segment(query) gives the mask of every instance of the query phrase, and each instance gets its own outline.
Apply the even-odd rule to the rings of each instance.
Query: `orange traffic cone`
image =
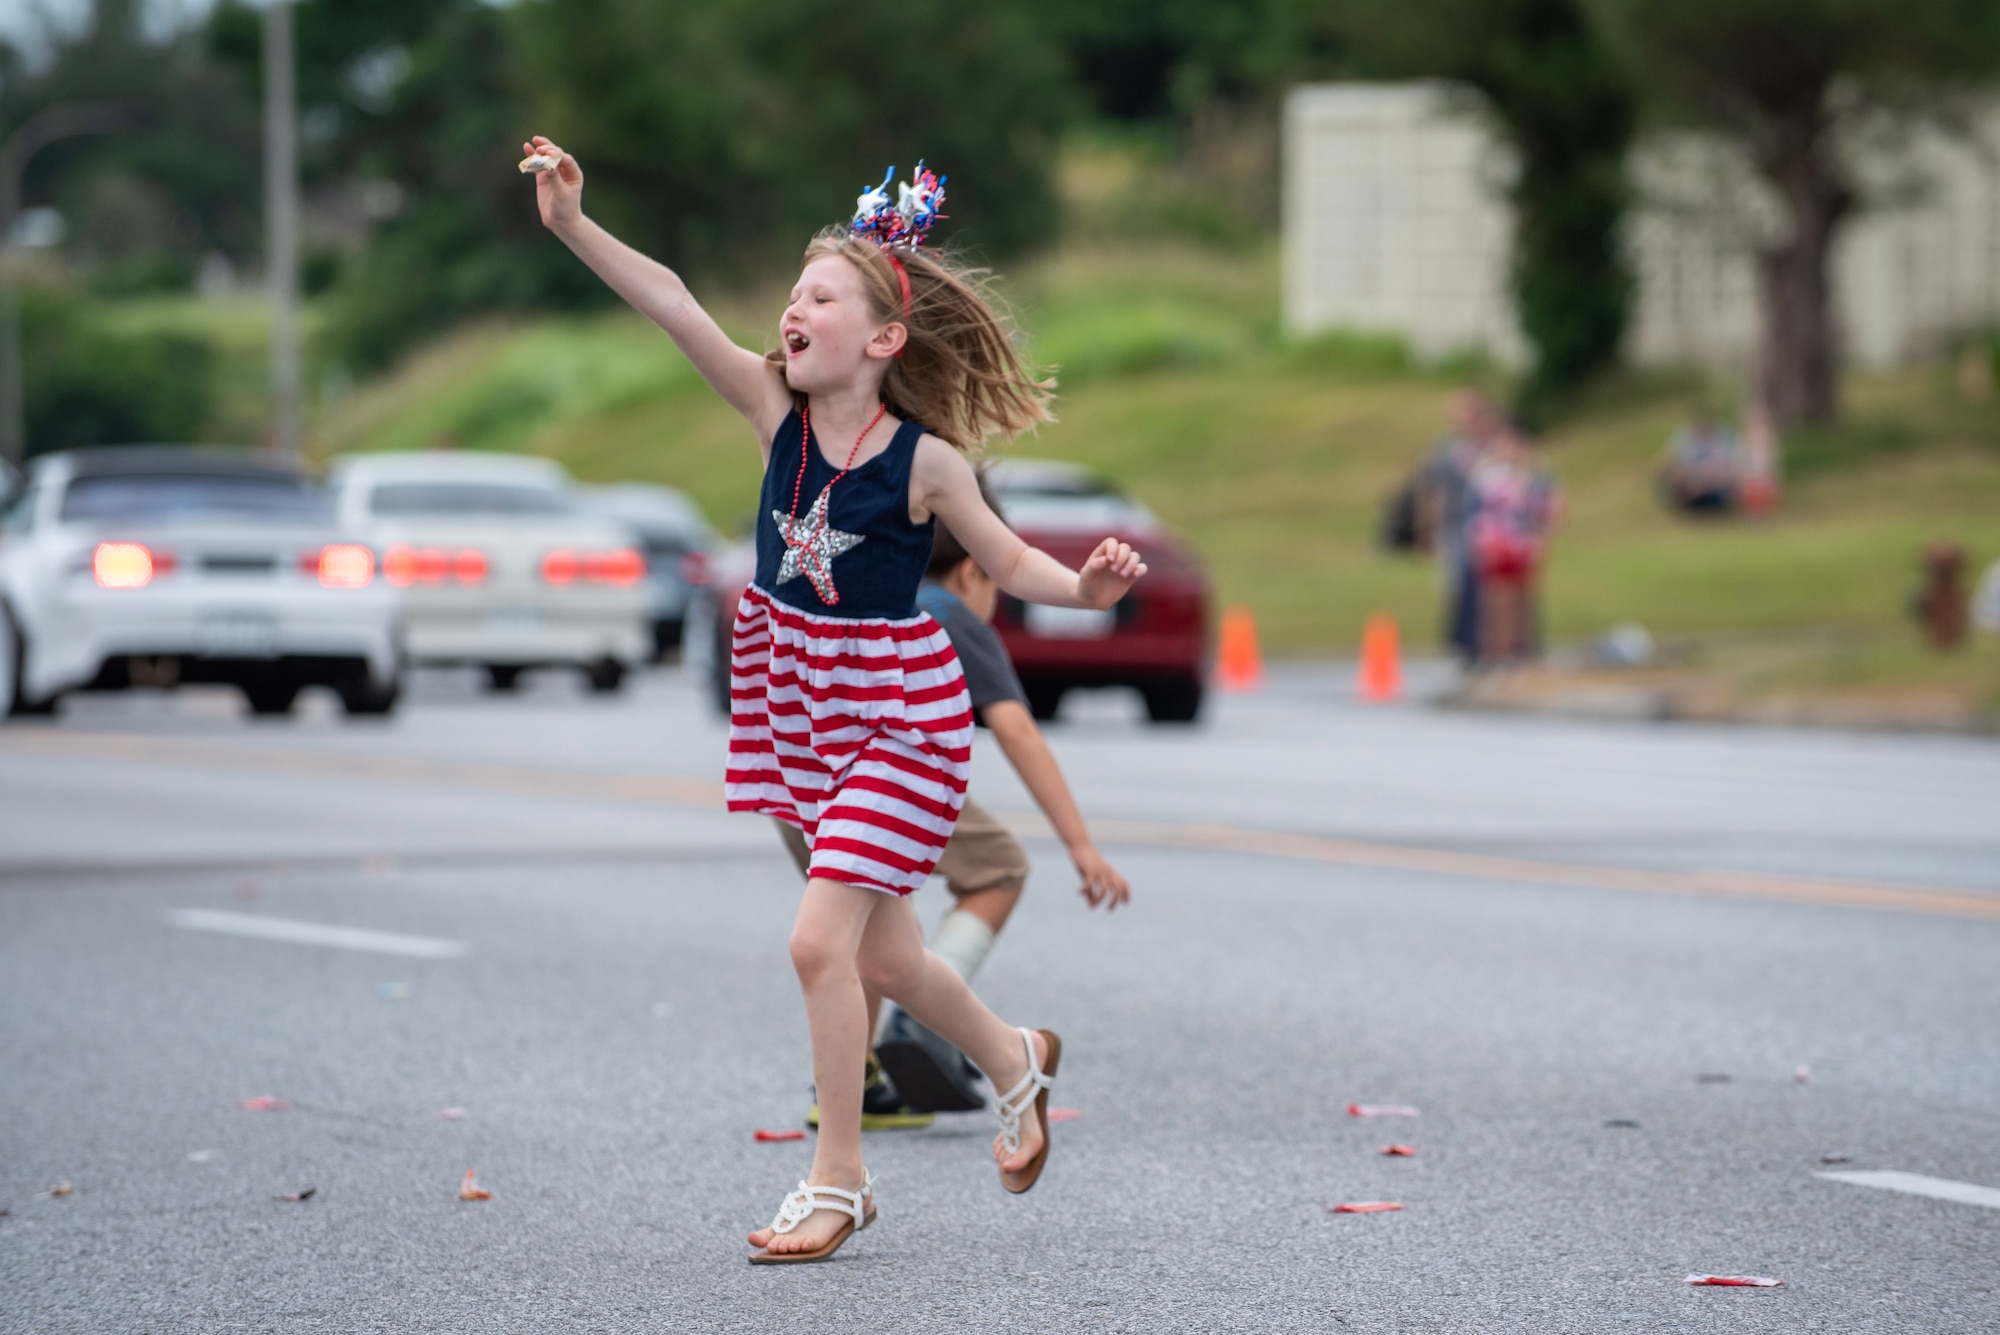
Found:
[[[1363,701],[1382,704],[1397,698],[1401,690],[1398,627],[1390,614],[1378,612],[1370,616],[1365,624],[1356,690]]]
[[[1263,684],[1264,674],[1253,613],[1247,606],[1237,605],[1224,609],[1221,623],[1216,676],[1218,683],[1225,691],[1236,692],[1254,691]]]

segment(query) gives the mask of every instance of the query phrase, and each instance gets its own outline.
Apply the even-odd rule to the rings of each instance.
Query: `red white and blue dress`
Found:
[[[930,554],[936,523],[913,524],[908,516],[911,462],[924,426],[903,422],[884,451],[840,478],[814,444],[801,450],[802,418],[794,411],[775,434],[757,513],[757,574],[739,602],[732,641],[730,742],[726,784],[729,809],[775,817],[801,829],[812,851],[810,875],[905,896],[923,885],[945,847],[964,803],[974,718],[958,659],[945,632],[914,600]]]

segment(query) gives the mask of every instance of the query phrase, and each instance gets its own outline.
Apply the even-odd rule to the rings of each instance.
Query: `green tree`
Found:
[[[255,112],[235,74],[211,60],[193,33],[148,34],[139,0],[94,0],[84,24],[48,30],[46,59],[29,66],[11,52],[0,58],[0,138],[40,109],[64,102],[117,102],[143,117],[131,130],[59,141],[32,160],[22,197],[25,204],[55,204],[69,223],[65,252],[101,289],[123,290],[184,284],[201,254],[214,249],[242,261],[255,256],[261,213],[258,127]]]
[[[1757,369],[1761,392],[1781,427],[1832,422],[1839,413],[1838,340],[1832,308],[1829,261],[1841,228],[1865,201],[1841,154],[1850,132],[1860,125],[1946,119],[1958,100],[2000,71],[2000,5],[1990,0],[1586,0],[1633,78],[1677,118],[1726,133],[1738,141],[1782,208],[1780,232],[1757,256],[1763,341]]]
[[[539,0],[516,8],[520,57],[536,95],[536,129],[576,152],[590,177],[590,208],[630,242],[675,264],[709,267],[795,255],[816,228],[846,219],[855,198],[891,163],[907,174],[920,158],[948,177],[949,215],[939,234],[999,256],[1035,245],[1054,229],[1053,138],[1071,103],[1059,56],[1028,13],[1002,0],[908,0],[892,6],[853,5],[835,0],[719,0],[702,6],[652,0]]]
[[[1508,191],[1516,222],[1510,277],[1517,319],[1535,357],[1517,392],[1517,408],[1532,420],[1546,418],[1584,383],[1617,360],[1631,311],[1635,286],[1620,235],[1628,197],[1626,162],[1638,113],[1631,85],[1575,0],[1359,0],[1347,16],[1359,67],[1375,73],[1444,75],[1480,90],[1496,132],[1513,149],[1519,166]]]

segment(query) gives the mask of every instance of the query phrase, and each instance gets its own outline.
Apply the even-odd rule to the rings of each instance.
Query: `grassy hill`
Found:
[[[1284,654],[1350,653],[1370,611],[1392,611],[1417,647],[1436,643],[1436,580],[1427,565],[1378,553],[1372,541],[1381,502],[1440,433],[1451,375],[1408,367],[1393,344],[1354,336],[1298,347],[1277,332],[1277,262],[1270,252],[1231,255],[1163,242],[1112,249],[1071,248],[1016,274],[1008,287],[1036,358],[1060,367],[1062,422],[1000,451],[1081,460],[1114,477],[1192,539],[1210,561],[1222,599],[1254,608],[1267,648]],[[1868,690],[1915,685],[1951,691],[2000,709],[2000,644],[1941,659],[1922,651],[1904,610],[1922,545],[1943,539],[1966,543],[1978,569],[2000,556],[2000,405],[1963,403],[1942,369],[1852,377],[1848,427],[1789,445],[1791,481],[1782,515],[1765,522],[1691,522],[1663,512],[1651,490],[1660,447],[1703,387],[1694,376],[1638,376],[1608,387],[1548,440],[1549,459],[1568,493],[1568,518],[1554,545],[1546,601],[1553,639],[1581,639],[1627,619],[1682,642],[1754,690]],[[436,443],[549,454],[587,480],[652,479],[688,490],[724,530],[747,521],[758,481],[757,457],[742,426],[652,327],[625,313],[466,328],[375,383],[325,396],[313,427],[313,451],[423,448]],[[720,302],[723,322],[753,347],[767,341],[781,303],[775,294]]]

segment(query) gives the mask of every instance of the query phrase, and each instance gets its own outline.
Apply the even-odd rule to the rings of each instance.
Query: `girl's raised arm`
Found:
[[[536,172],[537,199],[543,223],[620,296],[667,332],[707,382],[750,423],[765,449],[792,405],[788,390],[761,355],[736,345],[692,296],[682,279],[670,269],[621,242],[583,215],[581,208],[583,176],[578,162],[546,138],[538,135],[523,146],[528,153],[557,159],[556,167]]]
[[[926,509],[944,521],[972,559],[1006,592],[1025,601],[1057,606],[1103,609],[1114,605],[1148,569],[1130,545],[1108,537],[1095,549],[1080,572],[1068,568],[1044,552],[1027,544],[996,515],[981,496],[976,476],[964,456],[943,441],[928,434],[919,441],[913,464],[913,494]]]

